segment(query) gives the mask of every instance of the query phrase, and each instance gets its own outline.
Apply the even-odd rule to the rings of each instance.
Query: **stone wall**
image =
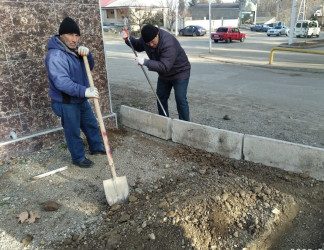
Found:
[[[113,128],[117,127],[116,116],[111,109],[111,105],[104,52],[99,0],[6,0],[0,0],[0,128],[0,160],[13,156],[18,156],[25,153],[31,152],[58,142],[63,142],[64,138],[59,118],[55,116],[51,109],[48,94],[49,87],[44,60],[47,52],[46,45],[51,36],[58,33],[58,29],[61,22],[67,15],[73,18],[79,25],[81,32],[80,44],[89,47],[95,58],[95,67],[92,73],[95,86],[99,88],[101,110],[105,120],[106,128]],[[14,136],[10,136],[10,132],[15,132]]]

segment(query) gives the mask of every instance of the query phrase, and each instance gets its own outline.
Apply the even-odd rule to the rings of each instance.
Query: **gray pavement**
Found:
[[[188,91],[188,98],[190,105],[192,122],[213,127],[246,134],[266,137],[301,144],[324,148],[324,103],[323,96],[324,90],[322,65],[324,65],[323,56],[298,54],[279,53],[275,54],[274,65],[269,65],[270,49],[283,43],[288,39],[284,37],[268,37],[264,34],[248,34],[248,37],[244,43],[236,42],[228,44],[222,43],[212,44],[212,53],[208,53],[208,37],[177,37],[181,44],[186,51],[192,66],[192,71]],[[118,110],[118,106],[122,104],[156,113],[156,105],[154,96],[141,70],[135,63],[132,51],[123,43],[118,35],[106,35],[105,40],[106,56],[114,111]],[[171,94],[169,105],[171,118],[178,118],[173,95]],[[155,88],[157,73],[147,71]],[[230,116],[232,120],[223,120],[225,114]]]

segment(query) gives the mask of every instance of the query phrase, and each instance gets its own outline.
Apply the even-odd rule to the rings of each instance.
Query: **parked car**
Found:
[[[267,31],[267,36],[275,35],[276,36],[284,35],[288,36],[289,32],[289,28],[285,26],[277,26],[273,28],[272,28]]]
[[[181,36],[204,36],[206,33],[206,29],[200,26],[195,25],[192,25],[188,26],[184,27],[186,28],[180,29],[179,34]]]
[[[313,36],[319,37],[320,31],[320,29],[318,21],[314,20],[299,20],[298,22],[297,20],[294,30],[294,36],[298,37],[296,38],[303,37],[309,37],[309,38]]]
[[[215,33],[211,33],[211,39],[216,43],[219,41],[224,41],[227,43],[229,43],[234,40],[238,40],[241,42],[243,42],[245,40],[246,36],[246,34],[241,32],[240,31],[238,28],[234,27],[219,27],[216,31]]]
[[[260,25],[254,25],[256,26],[251,26],[250,29],[252,31],[258,31],[260,29]]]
[[[262,32],[267,32],[268,28],[269,29],[271,28],[267,25],[263,24],[257,24],[259,25],[251,26],[250,29],[251,31]]]
[[[271,27],[265,24],[261,25],[260,25],[259,29],[256,31],[263,32],[267,32],[270,28],[271,30]]]

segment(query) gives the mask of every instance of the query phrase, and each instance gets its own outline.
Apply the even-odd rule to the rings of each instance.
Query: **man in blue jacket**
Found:
[[[140,65],[144,65],[151,71],[157,72],[159,76],[158,79],[156,92],[168,116],[169,116],[168,107],[168,100],[173,86],[179,118],[181,120],[190,121],[189,111],[189,107],[187,99],[187,89],[189,81],[191,66],[187,56],[177,39],[169,33],[152,25],[148,24],[141,29],[141,36],[139,39],[129,36],[129,32],[125,29],[122,31],[121,36],[129,46],[128,37],[131,42],[135,50],[139,52],[145,51],[150,60],[140,57],[136,57],[136,62]],[[163,111],[160,107],[158,102],[158,111],[160,115],[164,115]]]
[[[61,118],[61,123],[64,129],[65,139],[72,158],[73,164],[83,168],[90,168],[94,163],[85,157],[85,152],[82,138],[80,136],[80,128],[86,137],[89,147],[90,154],[105,154],[100,135],[100,131],[95,117],[87,98],[99,98],[98,90],[94,87],[89,87],[89,83],[85,67],[82,56],[87,56],[91,70],[94,66],[94,59],[88,48],[83,46],[78,47],[80,35],[79,27],[73,19],[66,17],[59,26],[59,35],[52,36],[47,45],[48,52],[45,61],[50,86],[49,95],[51,99],[51,106],[55,114]]]

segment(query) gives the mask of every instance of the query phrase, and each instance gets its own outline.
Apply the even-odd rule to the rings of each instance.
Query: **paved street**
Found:
[[[288,41],[288,37],[267,37],[265,33],[260,33],[245,31],[248,35],[245,43],[233,42],[229,44],[223,43],[212,43],[212,53],[209,53],[209,46],[208,37],[177,37],[186,51],[192,66],[192,72],[188,92],[188,98],[191,110],[191,120],[198,123],[247,134],[252,134],[319,147],[324,147],[324,91],[323,74],[324,56],[283,52],[275,52],[274,65],[268,65],[271,48]],[[148,98],[152,105],[144,109],[155,113],[155,102],[154,97],[141,69],[135,64],[132,50],[124,44],[119,36],[105,33],[105,45],[110,84],[113,92],[121,88],[134,89],[142,92],[144,96]],[[178,118],[173,98],[170,101],[170,113],[172,118]],[[154,87],[156,86],[157,73],[149,72],[149,76]],[[230,115],[232,121],[226,121],[222,119],[225,114]],[[112,93],[113,106],[117,101]],[[323,50],[323,48],[313,48],[317,50]],[[305,39],[298,39],[299,42]]]

